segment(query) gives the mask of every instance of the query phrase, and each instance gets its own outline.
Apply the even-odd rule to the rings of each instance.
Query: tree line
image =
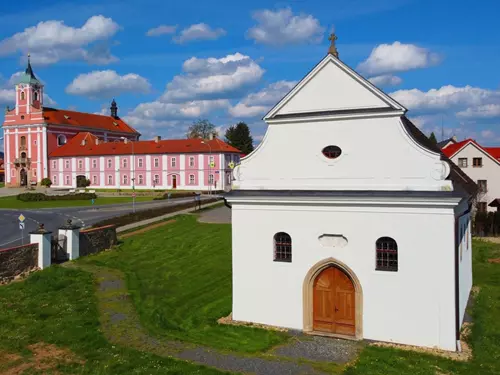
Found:
[[[224,134],[225,141],[230,145],[240,150],[244,154],[248,154],[252,152],[254,148],[253,143],[253,139],[251,135],[250,130],[247,124],[243,122],[240,122],[229,127]],[[205,118],[194,122],[188,129],[186,136],[189,138],[199,138],[208,140],[219,136],[215,125]]]

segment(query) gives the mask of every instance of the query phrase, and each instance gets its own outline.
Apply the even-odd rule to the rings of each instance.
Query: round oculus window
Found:
[[[341,155],[342,151],[338,146],[326,146],[322,151],[323,155],[327,158],[330,159],[335,159],[339,157]]]

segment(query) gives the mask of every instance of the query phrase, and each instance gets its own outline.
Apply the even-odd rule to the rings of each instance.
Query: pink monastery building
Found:
[[[114,99],[110,108],[110,116],[43,107],[43,85],[36,77],[28,60],[28,66],[15,88],[16,94],[15,108],[6,108],[4,125],[5,181],[8,187],[39,185],[43,178],[50,178],[53,187],[64,188],[76,188],[79,180],[84,178],[90,180],[90,188],[102,188],[125,189],[134,187],[138,189],[156,188],[160,189],[223,190],[231,186],[232,167],[239,163],[240,151],[220,140],[185,139],[163,140],[159,137],[148,141],[139,140],[140,134],[118,116],[118,108]]]

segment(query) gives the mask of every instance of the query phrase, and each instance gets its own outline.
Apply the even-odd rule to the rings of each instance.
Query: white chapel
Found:
[[[333,36],[329,52],[264,118],[269,127],[261,144],[235,168],[233,189],[225,198],[232,211],[233,297],[232,319],[300,330],[308,333],[356,339],[365,339],[443,349],[451,351],[459,350],[459,335],[472,283],[470,208],[477,186],[434,145],[405,115],[407,109],[358,74],[339,59]]]

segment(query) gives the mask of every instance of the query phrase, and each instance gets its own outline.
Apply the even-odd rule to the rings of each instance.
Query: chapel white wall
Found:
[[[399,117],[368,118],[330,121],[304,122],[296,122],[269,125],[265,138],[254,152],[241,160],[241,164],[235,168],[233,188],[246,189],[367,190],[451,190],[451,183],[442,177],[443,165],[439,155],[421,148],[407,135]],[[336,159],[328,159],[323,156],[322,149],[329,145],[336,145],[342,149],[342,155]]]
[[[363,338],[368,339],[431,347],[435,346],[448,350],[455,350],[454,228],[454,209],[440,209],[345,207],[295,206],[286,205],[274,206],[262,205],[256,206],[232,203],[233,270],[233,319],[298,329],[303,329],[303,285],[305,276],[313,265],[324,259],[332,257],[348,265],[360,280],[363,294]],[[375,242],[381,236],[390,236],[397,241],[399,249],[399,272],[375,271]],[[293,246],[292,263],[273,262],[273,235],[281,230],[291,235]],[[317,237],[326,234],[341,234],[347,238],[348,246],[338,249],[321,247]]]

